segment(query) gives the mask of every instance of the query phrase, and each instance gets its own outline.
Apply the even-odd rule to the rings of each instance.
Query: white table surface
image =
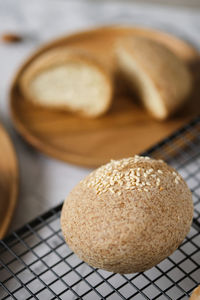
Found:
[[[8,131],[12,139],[17,152],[20,168],[20,182],[18,203],[17,207],[10,230],[16,229],[35,217],[61,202],[76,183],[87,174],[90,170],[58,161],[47,157],[41,154],[26,143],[14,130],[10,116],[8,104],[8,94],[11,81],[16,71],[22,62],[39,46],[52,39],[78,30],[82,30],[96,26],[108,24],[125,24],[149,26],[170,32],[193,43],[196,47],[200,49],[200,11],[183,8],[173,8],[155,5],[139,4],[129,2],[123,3],[123,1],[88,1],[40,0],[29,1],[25,0],[0,0],[0,33],[10,32],[17,32],[25,37],[24,41],[18,44],[8,45],[0,43],[0,119]]]

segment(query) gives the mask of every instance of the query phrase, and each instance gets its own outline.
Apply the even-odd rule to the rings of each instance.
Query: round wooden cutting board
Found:
[[[1,202],[0,209],[0,240],[4,237],[12,218],[16,204],[18,188],[18,168],[16,156],[15,151],[11,142],[4,128],[0,124],[0,204]]]
[[[168,135],[181,126],[199,111],[199,101],[196,101],[199,93],[200,85],[196,78],[196,83],[194,86],[194,91],[184,109],[175,117],[165,122],[159,122],[152,119],[135,100],[133,95],[129,96],[121,82],[117,85],[118,87],[114,97],[112,106],[110,110],[106,115],[96,119],[89,119],[77,116],[73,114],[57,110],[52,110],[36,106],[24,99],[23,95],[19,87],[20,77],[33,60],[46,51],[61,46],[77,47],[82,49],[86,49],[94,55],[113,72],[115,71],[114,50],[114,45],[119,38],[129,35],[139,35],[146,36],[159,41],[165,44],[190,65],[194,74],[199,74],[198,53],[192,46],[174,37],[162,32],[141,28],[111,27],[106,27],[75,34],[61,38],[46,45],[33,54],[20,69],[17,74],[12,85],[10,97],[12,117],[16,128],[27,141],[42,152],[59,159],[76,164],[91,167],[100,165],[111,159],[115,159],[134,155],[143,151]]]

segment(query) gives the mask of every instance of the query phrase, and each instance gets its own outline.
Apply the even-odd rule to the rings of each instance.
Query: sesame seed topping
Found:
[[[115,193],[113,189],[111,188],[109,188],[110,191],[113,195]]]
[[[180,180],[180,177],[178,176],[176,176],[175,181],[176,184],[178,184]]]
[[[108,192],[120,196],[123,189],[132,191],[139,190],[149,191],[152,187],[160,185],[160,179],[156,173],[164,173],[160,170],[156,170],[151,167],[148,170],[148,168],[140,166],[138,168],[138,163],[145,163],[146,164],[145,160],[150,160],[150,157],[137,156],[132,157],[124,159],[118,161],[116,160],[112,160],[107,164],[99,168],[95,171],[91,173],[83,183],[87,184],[87,186],[94,189],[98,195]],[[149,165],[151,166],[151,161]],[[175,180],[178,181],[179,179]]]

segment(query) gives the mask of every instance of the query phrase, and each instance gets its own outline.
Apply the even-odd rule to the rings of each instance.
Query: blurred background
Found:
[[[191,7],[195,8],[195,7],[199,8],[200,6],[199,0],[190,0],[192,1],[188,0],[143,0],[139,1],[135,0],[127,0],[130,1],[144,3],[160,4],[176,6],[180,6]]]

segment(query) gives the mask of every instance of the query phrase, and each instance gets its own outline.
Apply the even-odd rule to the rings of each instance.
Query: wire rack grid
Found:
[[[150,270],[142,273],[123,275],[111,273],[103,270],[92,268],[79,259],[67,246],[64,241],[61,233],[59,220],[62,204],[56,207],[14,232],[4,240],[0,241],[0,299],[74,299],[114,299],[132,299],[137,300],[148,299],[152,300],[157,299],[187,299],[195,287],[200,284],[200,168],[200,116],[190,123],[143,154],[158,158],[163,159],[176,168],[187,182],[193,194],[194,206],[194,219],[190,232],[181,245],[172,255]]]

